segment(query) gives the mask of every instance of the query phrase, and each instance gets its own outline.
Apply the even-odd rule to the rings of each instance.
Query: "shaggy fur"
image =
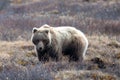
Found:
[[[34,28],[33,31],[32,41],[35,45],[38,56],[39,60],[42,61],[49,60],[48,57],[51,57],[51,59],[56,60],[56,61],[61,59],[63,54],[64,55],[65,55],[69,57],[69,61],[76,61],[80,60],[80,61],[84,59],[85,58],[85,54],[88,46],[88,41],[84,34],[79,30],[75,29],[77,28],[67,26],[63,27],[51,27],[48,25],[44,25],[39,28]],[[43,50],[41,51],[40,52],[39,48],[41,45],[42,44]],[[46,45],[44,41],[44,40],[48,40],[48,42]],[[38,45],[36,42],[36,44],[34,43],[38,40]],[[39,44],[41,41],[42,43],[40,45]],[[44,33],[46,34],[43,34]],[[37,35],[39,36],[36,36]],[[37,37],[37,40],[36,39]]]

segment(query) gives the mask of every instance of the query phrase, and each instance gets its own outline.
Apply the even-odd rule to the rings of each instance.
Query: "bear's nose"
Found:
[[[42,47],[39,47],[39,50],[42,50]]]

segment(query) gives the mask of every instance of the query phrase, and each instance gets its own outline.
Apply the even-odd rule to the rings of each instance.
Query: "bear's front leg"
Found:
[[[57,53],[49,53],[49,57],[50,56],[52,61],[58,61],[59,59]]]
[[[50,61],[49,60],[49,58],[47,54],[43,52],[39,52],[38,55],[38,57],[39,61],[44,62]]]
[[[59,59],[59,53],[53,49],[50,49],[48,52],[49,56],[50,56],[52,61],[58,61]]]

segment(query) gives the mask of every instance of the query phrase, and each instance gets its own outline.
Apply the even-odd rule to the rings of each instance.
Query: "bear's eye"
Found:
[[[46,46],[49,42],[48,40],[43,40],[43,42]]]
[[[38,38],[37,40],[33,41],[33,42],[36,46],[39,42]]]
[[[46,42],[46,40],[43,40],[43,42]]]

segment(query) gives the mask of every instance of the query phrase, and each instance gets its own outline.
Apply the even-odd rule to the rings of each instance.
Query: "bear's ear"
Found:
[[[32,31],[32,33],[36,33],[34,32],[38,31],[38,28],[34,27]]]
[[[45,33],[48,34],[49,32],[49,30],[45,30]]]

